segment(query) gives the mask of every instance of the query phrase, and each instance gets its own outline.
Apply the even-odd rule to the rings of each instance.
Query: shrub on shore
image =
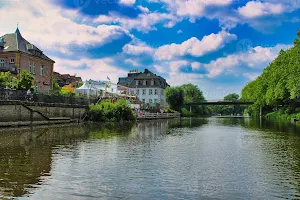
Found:
[[[189,111],[185,108],[182,108],[181,113],[182,116],[185,117],[192,117],[193,115],[193,113]]]
[[[117,121],[131,121],[136,120],[136,116],[129,105],[124,99],[121,99],[113,103],[107,100],[95,105],[93,104],[89,106],[88,116],[89,120],[98,122]]]
[[[266,117],[266,118],[274,120],[291,120],[292,118],[299,119],[300,119],[300,113],[296,113],[290,114],[284,113],[281,109],[280,111],[272,112],[267,114]]]

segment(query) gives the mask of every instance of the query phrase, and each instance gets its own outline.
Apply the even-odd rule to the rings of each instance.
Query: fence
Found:
[[[138,117],[136,118],[141,119],[161,119],[174,118],[178,118],[182,115],[179,113],[138,113]]]
[[[38,94],[33,94],[29,101],[31,101],[41,103],[65,104],[76,105],[89,105],[89,104],[97,102],[97,99],[93,98],[88,98],[73,96],[69,96],[53,95],[41,93],[36,93]],[[9,101],[9,100],[18,101],[28,101],[27,94],[26,96],[27,91],[22,90],[6,89],[0,89],[0,100],[4,100]]]

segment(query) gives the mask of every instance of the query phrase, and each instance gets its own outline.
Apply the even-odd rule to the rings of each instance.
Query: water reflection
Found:
[[[76,145],[77,142],[87,138],[85,130],[81,126],[76,126],[67,127],[62,126],[58,127],[45,127],[33,128],[11,129],[4,129],[0,130],[0,197],[18,197],[28,193],[31,187],[38,187],[33,185],[38,185],[43,181],[41,177],[50,173],[52,160],[52,147],[55,145]]]
[[[148,121],[135,123],[105,124],[96,124],[90,123],[78,125],[51,127],[42,127],[0,130],[0,198],[19,197],[31,199],[113,199],[119,198],[132,199],[277,199],[285,198],[294,199],[299,198],[300,170],[300,134],[298,125],[238,118],[211,118],[205,119],[188,118],[184,119]]]

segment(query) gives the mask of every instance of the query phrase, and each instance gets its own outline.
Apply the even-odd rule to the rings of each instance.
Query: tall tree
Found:
[[[294,112],[296,108],[296,104],[300,101],[300,84],[299,80],[300,74],[300,40],[296,39],[294,43],[294,47],[288,50],[281,50],[278,56],[269,66],[265,68],[262,74],[255,80],[249,83],[243,88],[242,95],[242,99],[254,101],[256,103],[250,108],[253,110],[258,110],[260,106],[270,109],[275,109],[281,106],[288,113]],[[300,36],[300,29],[297,35]]]
[[[182,87],[167,87],[165,91],[165,98],[171,109],[173,109],[177,111],[181,112],[181,109],[184,103],[184,89],[183,91]]]
[[[184,100],[187,101],[199,102],[200,101],[205,101],[205,99],[203,93],[198,87],[197,85],[189,84],[185,84],[181,86],[183,88],[184,92]],[[194,115],[206,115],[210,114],[209,109],[208,111],[207,106],[194,106],[192,109],[193,116]],[[189,107],[187,106],[184,108],[187,110],[189,110]]]
[[[33,87],[33,83],[35,79],[33,75],[26,71],[22,71],[20,75],[20,78],[18,82],[18,88],[20,89],[29,90],[27,89],[32,89]]]
[[[198,87],[198,86],[191,84],[185,84],[181,86],[183,88],[184,92],[184,100],[187,101],[201,101],[205,100],[203,94],[203,93]]]

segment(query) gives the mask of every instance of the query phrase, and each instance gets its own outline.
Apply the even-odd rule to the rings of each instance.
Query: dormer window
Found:
[[[14,64],[15,63],[15,59],[13,58],[11,58],[10,61],[11,64]]]

